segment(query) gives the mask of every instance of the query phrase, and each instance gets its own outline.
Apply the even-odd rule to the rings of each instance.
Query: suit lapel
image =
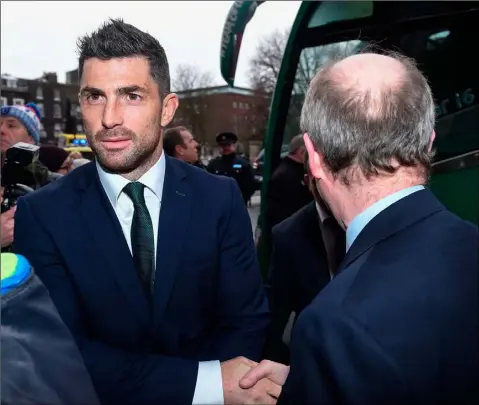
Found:
[[[341,265],[340,270],[341,271],[350,265],[359,257],[375,245],[402,230],[427,217],[437,212],[445,209],[444,207],[428,189],[415,192],[401,199],[390,206],[373,218],[360,233],[348,251]]]
[[[80,208],[84,222],[89,231],[92,243],[97,248],[97,254],[91,259],[97,261],[96,267],[101,270],[105,268],[111,275],[129,303],[132,309],[142,321],[149,321],[150,313],[147,301],[133,263],[132,257],[119,222],[113,209],[101,185],[94,163],[91,163],[91,173],[88,173],[89,183],[84,185],[84,191],[80,203]]]
[[[156,268],[154,290],[154,313],[155,325],[159,324],[167,306],[169,298],[173,288],[177,269],[179,264],[189,222],[192,198],[188,185],[185,171],[182,163],[172,158],[166,158],[165,178],[159,219],[158,234],[158,242]]]

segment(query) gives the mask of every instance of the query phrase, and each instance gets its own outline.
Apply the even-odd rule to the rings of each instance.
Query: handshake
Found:
[[[264,360],[258,363],[243,357],[237,357],[237,358],[221,363],[221,368],[223,387],[224,401],[225,405],[238,405],[261,404],[263,405],[276,404],[284,384],[289,373],[289,367],[282,364],[273,362],[268,360]]]

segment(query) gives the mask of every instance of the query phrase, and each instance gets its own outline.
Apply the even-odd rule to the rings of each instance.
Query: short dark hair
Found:
[[[97,58],[103,60],[108,60],[116,58],[137,57],[144,57],[149,61],[150,67],[150,74],[159,86],[160,95],[167,95],[170,91],[170,81],[169,64],[164,49],[157,39],[133,26],[124,22],[121,18],[118,19],[111,19],[103,24],[99,29],[78,39],[77,44],[79,56],[79,77],[81,78],[85,61],[90,58]]]
[[[178,126],[165,130],[163,138],[163,148],[166,154],[170,156],[175,157],[176,153],[175,152],[175,148],[179,145],[186,148],[183,138],[181,134],[182,131],[188,131],[188,129],[182,126]]]
[[[396,59],[402,66],[403,70],[400,85],[397,89],[381,89],[379,114],[371,117],[368,110],[374,101],[370,92],[357,91],[353,86],[342,85],[332,74],[332,70],[338,59],[327,65],[312,79],[306,95],[301,114],[301,130],[309,135],[314,146],[324,157],[325,162],[334,175],[339,175],[344,184],[348,185],[350,181],[348,169],[355,164],[366,178],[378,175],[380,171],[394,173],[397,168],[391,163],[395,160],[400,166],[420,168],[422,176],[427,180],[433,155],[429,150],[429,146],[435,123],[435,109],[432,93],[427,80],[417,67],[414,61],[393,51],[378,52]]]

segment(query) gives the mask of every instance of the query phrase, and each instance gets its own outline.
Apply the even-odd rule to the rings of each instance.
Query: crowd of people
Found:
[[[345,57],[322,67],[310,83],[301,113],[300,135],[291,141],[289,153],[275,173],[267,195],[275,209],[268,214],[272,246],[269,277],[263,286],[246,204],[253,191],[249,164],[235,154],[236,135],[225,131],[217,136],[223,155],[204,168],[198,161],[197,144],[192,133],[182,127],[168,129],[180,101],[171,91],[167,55],[157,39],[120,19],[113,19],[78,40],[80,87],[79,99],[88,143],[96,160],[73,169],[76,158],[54,147],[41,147],[39,159],[52,172],[68,174],[19,199],[15,208],[2,214],[2,247],[4,228],[13,240],[13,252],[29,261],[75,342],[101,405],[156,404],[404,405],[473,404],[479,402],[478,325],[478,228],[450,213],[427,188],[435,135],[434,101],[427,80],[412,60],[395,53],[369,52]],[[16,142],[39,143],[39,120],[33,105],[2,107],[2,153]],[[67,369],[57,369],[67,387],[77,380],[66,378]],[[36,403],[48,402],[37,396]]]

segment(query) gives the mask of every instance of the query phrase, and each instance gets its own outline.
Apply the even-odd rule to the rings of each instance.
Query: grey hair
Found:
[[[300,125],[303,132],[308,134],[316,150],[321,153],[327,166],[335,176],[339,176],[342,182],[347,186],[351,183],[351,168],[358,168],[367,180],[384,172],[394,174],[399,166],[419,168],[421,175],[426,182],[429,174],[433,153],[429,151],[430,143],[435,123],[435,107],[432,93],[427,80],[417,67],[414,61],[395,52],[380,52],[400,62],[404,70],[399,86],[394,89],[379,89],[380,94],[372,96],[371,91],[358,90],[352,86],[342,85],[331,73],[331,68],[339,61],[337,59],[326,65],[315,75],[307,91],[301,114]]]
[[[297,135],[291,139],[291,140],[288,147],[288,153],[291,155],[295,154],[298,151],[302,148],[306,147],[305,146],[304,138],[302,134],[298,135]]]

